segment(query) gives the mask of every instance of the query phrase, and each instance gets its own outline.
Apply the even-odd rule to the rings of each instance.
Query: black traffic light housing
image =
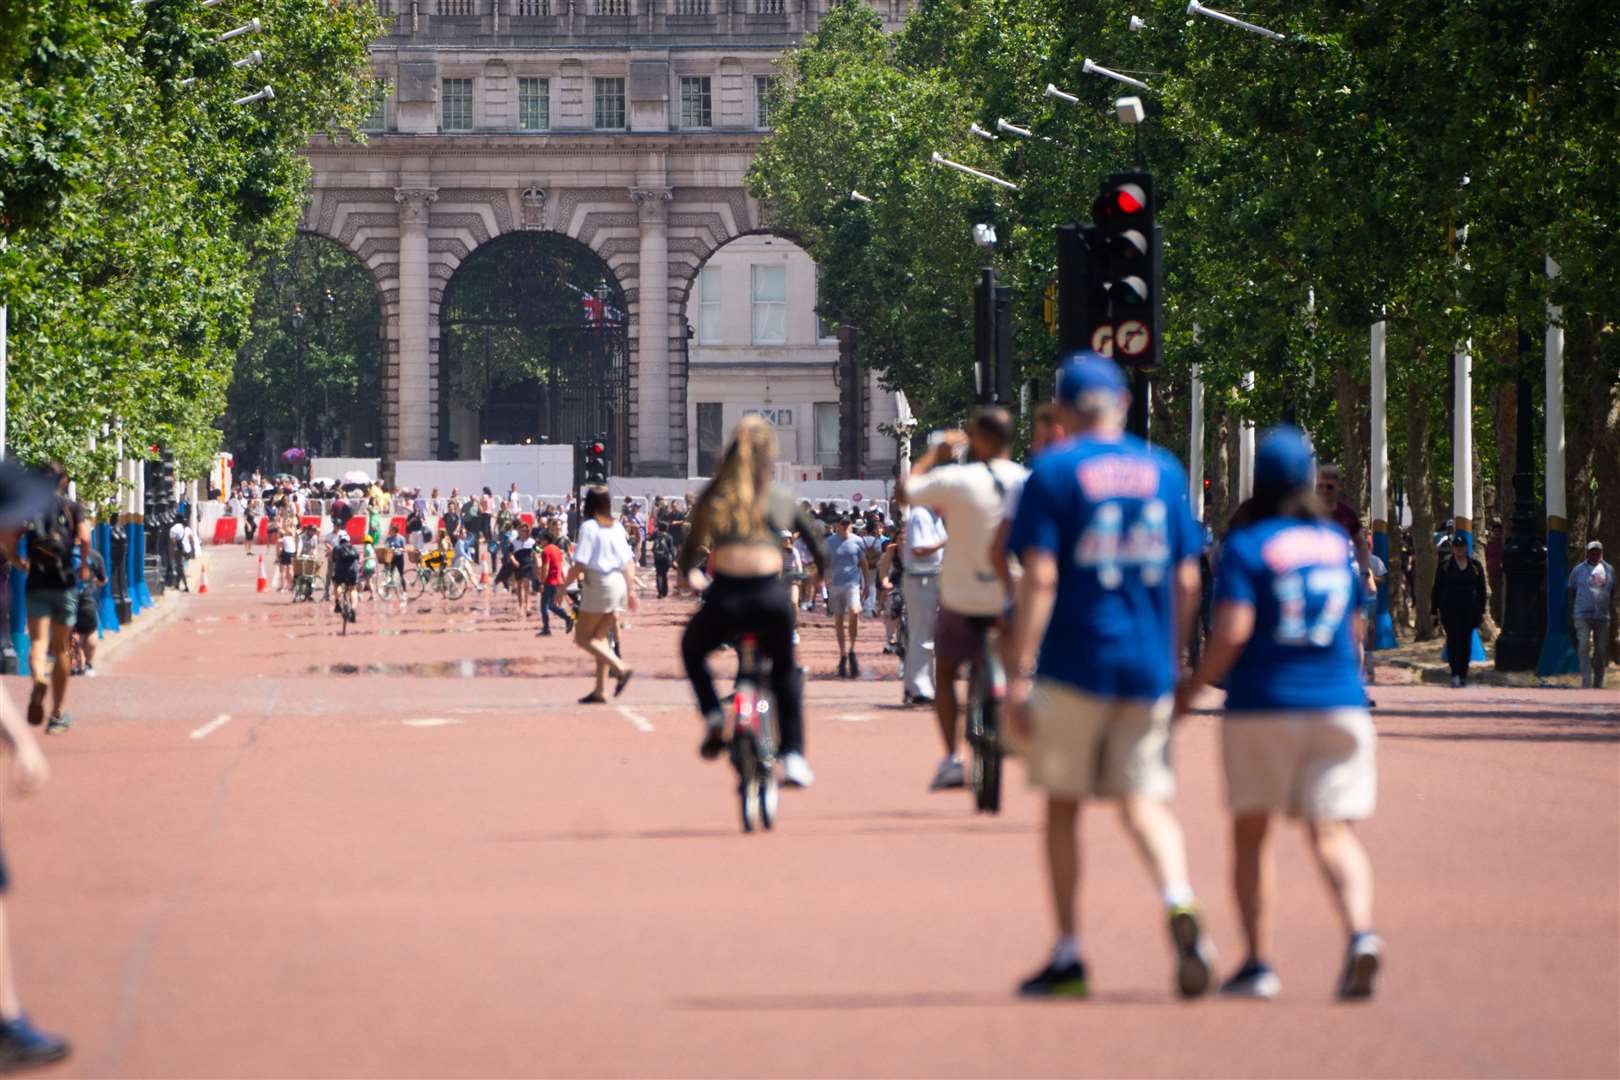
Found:
[[[590,485],[604,485],[608,483],[609,471],[608,445],[604,435],[580,443],[580,459],[582,463],[583,483]]]
[[[1121,365],[1148,368],[1158,366],[1162,324],[1161,233],[1155,222],[1153,177],[1146,172],[1131,172],[1112,175],[1103,181],[1098,199],[1093,205],[1092,265],[1099,268],[1107,307],[1106,320],[1092,323],[1089,346],[1101,352],[1110,352]],[[1097,347],[1104,339],[1112,345],[1109,351]]]
[[[1105,285],[1106,269],[1102,250],[1096,239],[1098,229],[1092,225],[1071,224],[1057,227],[1057,314],[1059,349],[1061,353],[1090,348],[1111,355],[1112,332],[1108,316],[1108,297]]]
[[[1013,394],[1012,348],[1014,326],[1012,292],[1010,287],[998,285],[994,269],[987,267],[982,269],[975,287],[975,389],[977,402],[982,405],[992,404],[1011,405]]]

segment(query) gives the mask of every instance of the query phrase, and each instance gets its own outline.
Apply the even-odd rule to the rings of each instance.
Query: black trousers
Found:
[[[655,572],[657,588],[657,597],[662,598],[668,597],[668,577],[671,567],[669,562],[655,561]]]
[[[736,641],[741,635],[754,634],[760,654],[771,663],[770,686],[777,708],[782,753],[803,752],[804,743],[801,692],[792,642],[795,617],[786,589],[779,576],[747,577],[716,575],[704,598],[703,605],[688,624],[682,638],[682,657],[701,710],[706,717],[720,712],[720,702],[708,664],[708,655],[725,643]]]
[[[1468,675],[1474,626],[1473,622],[1449,622],[1443,624],[1445,633],[1448,662],[1453,675],[1466,682]]]

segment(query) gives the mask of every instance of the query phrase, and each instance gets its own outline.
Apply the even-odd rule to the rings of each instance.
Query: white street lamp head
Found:
[[[1188,16],[1201,15],[1274,40],[1282,40],[1284,35],[1204,6],[1199,0],[1189,0],[1186,12]]]
[[[871,198],[863,194],[857,190],[851,190],[850,196],[854,201],[865,204],[869,204],[873,202]]]
[[[255,16],[247,23],[224,33],[216,41],[222,43],[244,35],[258,33],[262,27],[259,19]]]
[[[244,68],[261,65],[263,61],[263,55],[261,50],[254,50],[247,55],[233,62],[232,66],[235,68]]]
[[[235,100],[234,104],[240,106],[250,105],[262,101],[270,101],[276,99],[273,89],[267,85],[257,92]]]
[[[987,141],[998,141],[998,136],[987,130],[982,128],[975,122],[970,125],[970,134]]]
[[[1139,32],[1146,29],[1150,29],[1150,25],[1138,16],[1132,15],[1129,20],[1129,29],[1133,32]]]
[[[993,225],[982,223],[973,225],[972,234],[974,243],[980,247],[989,249],[994,247],[997,241],[996,233]]]
[[[1085,58],[1083,62],[1083,73],[1100,75],[1128,85],[1134,86],[1144,90],[1151,89],[1146,83],[1095,63],[1091,58]]]
[[[1139,97],[1131,96],[1117,99],[1114,103],[1118,120],[1122,123],[1128,125],[1133,125],[1141,123],[1145,115],[1143,104]]]
[[[1034,137],[1030,129],[1017,126],[1003,118],[997,118],[996,125],[997,131],[1014,135],[1026,139]]]
[[[1078,104],[1079,100],[1077,96],[1065,92],[1056,87],[1054,83],[1048,83],[1044,91],[1043,96],[1047,98],[1060,100],[1070,104]]]

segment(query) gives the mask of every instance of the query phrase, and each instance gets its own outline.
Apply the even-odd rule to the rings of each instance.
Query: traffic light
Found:
[[[1060,354],[1088,348],[1105,355],[1112,355],[1112,329],[1109,319],[1103,252],[1096,240],[1098,231],[1095,226],[1072,224],[1057,228],[1057,271],[1056,318]]]
[[[1153,183],[1151,175],[1141,171],[1108,176],[1092,209],[1095,226],[1092,249],[1100,261],[1101,285],[1107,297],[1107,325],[1111,330],[1112,355],[1123,365],[1150,368],[1158,365],[1162,301],[1160,266],[1160,234],[1154,223]]]
[[[585,484],[606,485],[609,479],[609,469],[608,452],[605,437],[600,436],[583,444],[584,478]]]

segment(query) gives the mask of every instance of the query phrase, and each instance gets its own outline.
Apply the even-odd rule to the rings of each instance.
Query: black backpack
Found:
[[[51,508],[31,525],[28,534],[28,558],[31,576],[39,587],[64,589],[73,587],[75,580],[71,560],[71,551],[77,539],[79,517],[77,507],[65,497],[56,495]]]

